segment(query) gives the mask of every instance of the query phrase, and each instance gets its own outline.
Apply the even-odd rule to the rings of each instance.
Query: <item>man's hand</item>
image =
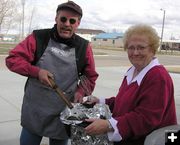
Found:
[[[38,74],[38,78],[42,84],[46,85],[47,86],[51,86],[52,88],[51,82],[50,84],[49,78],[50,76],[53,80],[53,74],[48,71],[44,69],[40,69],[39,73]]]
[[[82,103],[83,101],[83,95],[81,93],[77,92],[76,92],[74,96],[74,103]]]

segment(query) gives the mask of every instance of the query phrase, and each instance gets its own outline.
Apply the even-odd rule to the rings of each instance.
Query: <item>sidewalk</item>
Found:
[[[0,145],[19,145],[19,138],[21,129],[20,122],[20,111],[22,102],[23,90],[26,79],[26,78],[11,72],[5,69],[4,70],[0,70],[0,103]],[[98,78],[96,87],[94,93],[95,96],[104,97],[112,96],[117,94],[115,93],[117,93],[123,77],[124,72],[127,70],[127,67],[98,67],[97,70],[100,74],[99,78]],[[180,79],[180,74],[171,74],[172,77],[174,82],[175,90],[175,95],[177,112],[177,116],[180,117],[180,83],[178,82]],[[48,145],[48,141],[45,137],[43,140],[41,145]],[[178,123],[180,123],[180,118],[178,118]]]

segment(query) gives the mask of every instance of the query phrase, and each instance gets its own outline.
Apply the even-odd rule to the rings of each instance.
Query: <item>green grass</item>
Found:
[[[180,73],[180,67],[175,66],[177,67],[170,66],[166,66],[166,69],[171,73]]]
[[[0,54],[8,54],[9,50],[15,47],[16,45],[16,43],[6,43],[0,42]]]
[[[17,41],[16,43],[0,42],[0,54],[8,54],[9,50],[13,48],[17,45]],[[93,46],[93,48],[98,49],[114,50],[120,51],[124,51],[124,50],[123,48],[119,48],[106,46],[100,46],[102,47],[98,46]],[[180,51],[168,51],[162,50],[161,52],[157,52],[157,54],[166,55],[180,55]],[[102,53],[102,55],[106,55],[102,52],[98,52],[100,53],[98,54],[101,55],[101,54]]]
[[[162,55],[175,55],[180,56],[180,51],[178,51],[172,50],[174,51],[168,50],[162,50],[158,52],[157,53],[157,54]],[[99,49],[112,50],[120,51],[124,51],[124,48],[117,47],[103,46],[93,46],[94,49]]]
[[[8,54],[8,53],[10,49],[4,48],[0,48],[0,54]]]

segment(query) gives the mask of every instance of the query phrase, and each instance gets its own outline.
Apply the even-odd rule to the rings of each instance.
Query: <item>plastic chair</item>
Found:
[[[146,136],[145,140],[144,145],[165,145],[165,132],[167,131],[171,131],[176,130],[174,131],[180,130],[180,125],[170,125],[172,126],[168,126],[161,128],[160,128],[156,130],[155,130],[148,135]]]

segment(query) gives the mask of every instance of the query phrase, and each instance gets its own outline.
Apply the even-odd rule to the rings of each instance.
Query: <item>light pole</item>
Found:
[[[162,45],[163,41],[162,43],[163,39],[164,27],[165,19],[165,15],[166,11],[164,9],[160,9],[162,12],[163,10],[163,19],[162,26],[161,37],[160,48],[160,52],[162,48]]]
[[[25,0],[21,0],[22,8],[22,35],[21,37],[23,40],[24,36],[24,12]]]

